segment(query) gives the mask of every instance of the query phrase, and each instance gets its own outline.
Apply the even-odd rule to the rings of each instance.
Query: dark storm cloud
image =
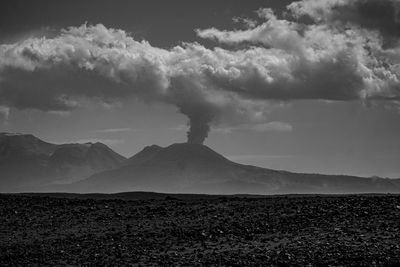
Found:
[[[301,99],[339,100],[343,101],[377,99],[388,101],[399,98],[400,48],[394,41],[389,48],[382,40],[386,33],[377,30],[380,26],[373,27],[354,22],[344,27],[340,24],[330,23],[336,6],[345,7],[345,1],[335,0],[299,1],[288,7],[292,17],[310,15],[317,21],[311,25],[277,17],[272,9],[259,9],[257,20],[245,18],[235,20],[255,22],[245,24],[246,28],[239,30],[222,30],[211,28],[196,31],[199,37],[216,41],[224,45],[210,49],[198,43],[189,42],[168,49],[155,47],[146,41],[138,41],[124,31],[108,28],[102,25],[84,25],[63,30],[56,36],[36,38],[26,38],[17,42],[0,46],[0,105],[23,109],[30,108],[48,111],[63,111],[73,109],[88,100],[110,103],[128,97],[134,97],[147,102],[162,102],[175,105],[180,112],[189,118],[190,126],[188,134],[188,142],[202,143],[207,136],[212,124],[233,125],[265,122],[270,103],[277,101],[287,101]],[[362,0],[348,3],[355,5]]]
[[[111,104],[122,97],[131,95],[129,87],[123,84],[116,84],[112,81],[98,74],[85,70],[71,68],[67,66],[59,66],[49,69],[36,69],[32,71],[25,71],[20,69],[10,68],[3,71],[3,79],[0,86],[0,102],[4,105],[15,107],[21,109],[35,109],[43,111],[68,111],[82,105],[82,100],[88,99]]]

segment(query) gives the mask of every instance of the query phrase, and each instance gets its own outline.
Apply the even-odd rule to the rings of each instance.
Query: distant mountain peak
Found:
[[[156,153],[162,150],[163,149],[165,148],[158,145],[152,144],[154,145],[147,146],[142,149],[139,153]]]
[[[127,161],[125,165],[133,165],[142,164],[150,160],[155,163],[156,162],[158,163],[174,161],[196,162],[201,161],[219,162],[223,161],[225,163],[231,163],[230,161],[207,146],[202,144],[186,143],[175,143],[165,147],[163,147],[156,145],[147,146],[129,159]]]
[[[12,137],[10,136],[16,136],[31,135],[29,134],[15,133],[7,132],[0,132],[0,135]]]
[[[1,190],[13,190],[22,186],[26,186],[46,184],[56,182],[70,182],[85,178],[97,172],[103,171],[116,168],[122,165],[126,158],[120,155],[104,144],[98,142],[94,143],[54,144],[43,141],[31,134],[12,133],[2,132],[0,135],[0,186]]]
[[[202,144],[190,143],[175,143],[161,150],[160,154],[166,158],[180,158],[188,160],[195,160],[200,159],[208,160],[213,161],[211,160],[223,161],[227,162],[230,161],[222,155],[216,152],[207,146]]]
[[[40,140],[40,139],[31,134],[15,133],[5,132],[1,132],[0,134],[0,138],[14,138],[21,139],[19,138],[31,139],[35,139]]]
[[[132,165],[141,164],[154,156],[160,151],[164,148],[163,147],[156,145],[151,145],[145,147],[139,152],[127,160],[124,165]]]
[[[6,133],[2,132],[4,133],[0,133],[0,163],[4,160],[13,158],[17,159],[19,158],[34,157],[38,155],[51,155],[54,151],[56,149],[56,145],[49,143],[43,141],[36,137],[31,134],[10,133]]]

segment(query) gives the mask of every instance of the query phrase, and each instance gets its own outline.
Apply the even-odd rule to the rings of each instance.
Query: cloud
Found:
[[[187,125],[181,124],[177,125],[178,126],[168,128],[168,130],[176,131],[180,132],[181,131],[186,131],[187,129]]]
[[[309,14],[318,22],[309,24],[301,23],[297,20],[281,19],[277,17],[271,9],[259,9],[258,16],[265,21],[257,25],[246,29],[229,31],[213,28],[196,31],[199,37],[215,40],[222,44],[229,45],[233,48],[238,45],[247,45],[247,49],[238,51],[243,55],[251,51],[254,60],[246,68],[246,75],[244,80],[237,79],[230,83],[230,89],[237,93],[258,99],[292,100],[297,99],[315,99],[348,101],[360,99],[364,101],[375,99],[388,100],[398,100],[400,92],[399,87],[399,43],[397,38],[397,47],[386,47],[382,40],[383,36],[380,32],[352,24],[346,24],[345,28],[340,24],[329,23],[330,8],[356,2],[352,1],[327,0],[319,1],[304,0],[287,6],[291,15],[296,18],[302,14]],[[327,20],[316,19],[321,17]]]
[[[80,106],[85,99],[106,103],[110,103],[131,96],[147,102],[163,102],[176,105],[179,111],[188,116],[190,123],[189,140],[196,142],[203,142],[211,122],[224,121],[256,120],[262,118],[263,104],[243,99],[231,92],[222,90],[207,79],[218,59],[215,51],[209,50],[198,44],[186,44],[167,50],[156,48],[144,41],[138,42],[121,30],[108,29],[101,25],[91,26],[83,25],[63,30],[58,36],[51,38],[29,38],[17,43],[0,46],[0,102],[21,109],[37,109],[45,111],[66,111]],[[221,49],[219,57],[223,60],[229,60],[229,56]]]
[[[84,105],[85,101],[91,101],[110,106],[128,97],[136,98],[146,102],[161,102],[175,105],[178,111],[187,116],[189,120],[188,142],[202,143],[211,128],[223,125],[234,128],[240,125],[268,125],[268,109],[273,103],[301,99],[316,99],[338,101],[384,101],[396,104],[400,99],[400,46],[395,32],[383,32],[385,22],[377,19],[370,25],[363,21],[365,13],[379,3],[374,0],[355,0],[351,1],[331,0],[304,0],[288,5],[288,14],[283,18],[277,17],[272,9],[260,9],[257,13],[258,19],[243,18],[234,20],[244,22],[244,29],[230,31],[213,28],[196,30],[199,37],[214,40],[224,46],[209,49],[199,43],[186,43],[167,49],[155,47],[145,41],[138,41],[123,30],[108,28],[101,24],[71,27],[49,37],[28,37],[17,42],[0,45],[0,105],[22,109],[65,112]],[[345,15],[357,11],[360,15],[352,19],[336,14],[337,8],[346,10]],[[312,18],[311,23],[303,23],[298,18],[304,16]],[[398,7],[394,1],[381,0],[388,5]],[[388,42],[388,36],[397,42]],[[397,23],[397,14],[393,19],[393,23]]]
[[[400,35],[400,2],[397,0],[302,0],[304,1],[295,2],[289,5],[288,8],[294,16],[298,17],[307,16],[318,22],[333,25],[336,27],[341,26],[346,27],[350,24],[371,30],[375,30],[380,32],[385,41],[385,45],[391,45],[396,44]]]
[[[197,28],[196,32],[199,37],[204,38],[211,39],[225,44],[234,45],[245,42],[256,45],[263,45],[267,48],[276,48],[288,50],[296,50],[300,41],[301,43],[301,37],[298,31],[301,29],[301,25],[285,20],[279,20],[274,14],[273,10],[266,8],[268,9],[261,9],[257,12],[259,17],[266,21],[258,25],[254,23],[249,25],[247,29],[230,31],[220,30],[213,28],[201,30]],[[249,20],[244,18],[243,18],[243,20]],[[268,52],[274,52],[273,50]]]
[[[135,129],[129,128],[110,128],[108,129],[104,129],[96,130],[96,132],[101,133],[114,133],[127,132],[136,131]]]
[[[253,27],[257,24],[256,20],[251,19],[247,18],[239,17],[235,17],[231,20],[234,20],[232,21],[238,24],[241,24],[246,27]]]
[[[272,122],[253,124],[245,124],[232,127],[213,127],[211,130],[212,132],[224,134],[229,134],[235,131],[250,131],[262,133],[267,132],[282,132],[280,133],[288,132],[292,132],[293,130],[293,126],[287,123],[283,122],[276,121],[272,121]]]

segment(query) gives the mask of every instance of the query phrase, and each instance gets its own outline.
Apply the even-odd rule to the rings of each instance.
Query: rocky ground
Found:
[[[263,266],[400,266],[400,195],[370,196],[285,196],[258,198],[221,197],[213,199],[191,199],[181,200],[171,197],[161,200],[113,200],[75,199],[32,196],[0,195],[0,266],[76,266]]]

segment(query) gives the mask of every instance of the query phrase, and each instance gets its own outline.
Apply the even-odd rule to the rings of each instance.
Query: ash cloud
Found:
[[[0,118],[4,121],[2,122],[7,123],[9,117],[10,111],[10,109],[8,107],[0,106]]]
[[[219,125],[235,126],[268,123],[267,115],[269,108],[277,102],[301,99],[315,99],[341,101],[382,101],[397,104],[400,96],[400,47],[397,34],[389,25],[397,25],[397,9],[392,17],[381,19],[378,15],[372,24],[366,23],[367,15],[379,3],[374,0],[356,0],[352,1],[332,0],[303,0],[287,6],[288,14],[284,17],[279,17],[270,9],[259,9],[256,18],[236,18],[236,21],[252,21],[244,25],[245,29],[228,31],[215,28],[196,30],[198,36],[203,39],[210,39],[224,45],[210,49],[198,43],[186,43],[167,49],[155,47],[145,41],[137,41],[123,30],[107,28],[103,25],[83,25],[62,30],[59,34],[39,38],[29,37],[14,43],[0,45],[0,106],[47,111],[68,111],[80,106],[87,101],[92,101],[111,104],[128,97],[133,97],[149,103],[163,102],[176,106],[178,111],[187,116],[189,120],[188,143],[203,143],[211,127]],[[386,12],[387,7],[398,6],[395,1],[385,0],[380,11]],[[302,16],[310,16],[314,22],[306,24],[297,19]],[[337,10],[347,10],[340,14]]]

